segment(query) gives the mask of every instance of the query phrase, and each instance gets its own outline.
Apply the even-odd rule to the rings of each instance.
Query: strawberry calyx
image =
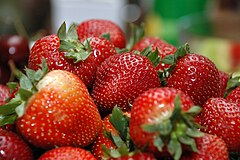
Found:
[[[229,77],[229,81],[228,79],[226,90],[224,96],[226,98],[228,94],[236,88],[240,86],[240,73],[234,72],[236,73],[231,73]]]
[[[106,137],[112,141],[117,147],[116,149],[109,149],[105,146],[103,144],[102,148],[104,152],[105,157],[108,158],[118,158],[125,155],[132,155],[136,151],[134,147],[134,145],[130,137],[129,130],[129,117],[122,112],[119,108],[115,106],[109,119],[110,122],[113,126],[118,132],[120,134],[113,134],[113,133],[108,131],[105,129],[104,133],[105,137]]]
[[[188,53],[190,53],[190,48],[188,43],[185,44],[179,47],[178,48],[174,54],[171,54],[166,56],[160,61],[161,63],[171,65],[167,68],[164,68],[164,70],[160,70],[158,71],[162,86],[165,86],[166,84],[166,79],[170,74],[175,67],[178,60],[179,59],[183,57]]]
[[[39,81],[45,76],[48,71],[46,60],[43,60],[41,65],[39,66],[43,69],[40,69],[36,71],[26,68],[25,69],[25,74],[18,70],[15,71],[16,76],[19,80],[19,83],[15,82],[10,82],[7,84],[11,91],[17,91],[14,98],[10,99],[7,103],[0,106],[0,126],[3,126],[7,124],[14,124],[17,118],[23,116],[25,112],[25,108],[28,100],[32,95],[38,91],[37,87],[36,86]]]
[[[65,57],[69,59],[73,59],[74,63],[78,63],[79,61],[83,61],[87,59],[90,55],[92,50],[89,42],[90,40],[91,39],[86,39],[83,43],[79,41],[77,31],[77,25],[73,23],[69,28],[67,32],[66,27],[66,23],[64,22],[60,27],[57,34],[60,40],[60,46],[59,50],[65,52]]]
[[[195,152],[197,151],[197,147],[194,138],[200,137],[204,135],[201,131],[197,130],[199,125],[194,121],[194,116],[200,113],[201,109],[199,106],[195,106],[191,107],[188,111],[182,111],[180,96],[181,95],[177,95],[174,102],[175,107],[170,117],[160,122],[153,124],[145,124],[141,126],[144,131],[148,133],[153,133],[155,134],[154,138],[154,142],[153,144],[161,153],[166,145],[166,147],[169,153],[173,156],[174,160],[178,160],[181,156],[183,151],[182,150],[182,144],[188,146],[191,150]]]

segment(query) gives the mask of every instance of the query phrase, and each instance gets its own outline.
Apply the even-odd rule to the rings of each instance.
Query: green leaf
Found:
[[[153,53],[152,48],[153,47],[149,46],[144,49],[143,50],[143,51],[139,53],[139,54],[144,56],[148,58],[153,64],[155,67],[159,64],[160,60],[160,58],[158,54],[159,53],[157,47],[156,49]]]
[[[120,134],[121,137],[125,140],[126,140],[127,132],[127,128],[129,123],[128,120],[121,110],[117,107],[115,106],[109,119],[110,122],[114,127]]]
[[[73,23],[74,24],[71,24],[67,33],[67,39],[76,40],[77,42],[78,38],[77,29],[77,24]]]
[[[35,71],[31,69],[27,68],[25,68],[25,72],[30,81],[33,82],[35,81],[34,78]]]
[[[159,132],[159,124],[144,124],[141,126],[144,131],[150,133]]]
[[[18,107],[17,105],[16,112],[16,113],[18,117],[22,117],[23,116],[25,112],[25,108],[26,102],[22,102]]]
[[[20,105],[22,102],[20,99],[17,99],[15,98],[10,101],[10,102],[3,105],[1,105],[0,110],[0,115],[9,115],[15,113],[15,111],[16,107]]]
[[[122,155],[128,155],[129,151],[126,145],[124,144],[118,148],[119,153]]]
[[[168,150],[171,155],[173,155],[174,160],[179,160],[182,154],[182,149],[181,144],[176,140],[178,139],[171,139],[168,145]]]
[[[188,45],[187,43],[183,45],[178,48],[174,54],[176,60],[181,58],[187,54],[188,53],[190,53],[190,49],[189,44]]]
[[[0,119],[0,126],[3,126],[7,124],[14,124],[17,118],[18,117],[14,114],[10,115],[2,116],[1,114]]]
[[[33,77],[34,75],[34,81],[38,81],[42,79],[44,74],[42,71],[43,70],[38,70],[34,73]]]
[[[32,82],[31,81],[26,75],[22,74],[20,78],[20,87],[24,89],[31,90],[33,86]]]
[[[123,145],[124,143],[124,142],[119,135],[115,135],[111,134],[112,140],[113,138],[113,143],[117,146],[119,147]]]
[[[116,48],[116,52],[119,54],[120,54],[130,51],[126,48],[119,49],[117,46]]]
[[[66,40],[61,40],[60,43],[60,50],[63,51],[68,51],[72,50],[76,48],[72,43]]]
[[[204,133],[200,131],[197,129],[195,129],[187,128],[186,132],[186,136],[187,135],[191,137],[198,138],[204,136]]]
[[[109,41],[110,41],[110,33],[105,33],[101,35],[101,37]]]
[[[175,59],[174,55],[170,54],[172,55],[166,55],[161,61],[162,63],[167,64],[174,64],[175,63]]]
[[[158,148],[157,149],[161,152],[162,152],[162,149],[164,146],[165,145],[160,136],[155,136],[154,139],[154,146]]]
[[[31,91],[21,88],[19,88],[18,92],[20,96],[23,101],[27,101],[33,94]]]
[[[187,136],[182,136],[178,138],[180,142],[191,147],[192,151],[197,152],[197,147],[194,139]]]
[[[67,23],[63,22],[58,30],[57,34],[60,40],[62,40],[66,39],[66,24]]]
[[[42,79],[48,72],[48,67],[46,59],[42,59],[41,68],[41,69],[43,73]]]
[[[198,115],[202,110],[202,107],[198,106],[192,106],[186,113],[191,115],[194,116]]]
[[[9,82],[8,81],[7,86],[10,88],[11,92],[17,88],[18,87],[18,83],[16,82]]]
[[[165,120],[161,123],[160,123],[158,127],[159,129],[159,131],[162,136],[166,136],[170,134],[172,131],[173,127],[170,120],[168,119]]]

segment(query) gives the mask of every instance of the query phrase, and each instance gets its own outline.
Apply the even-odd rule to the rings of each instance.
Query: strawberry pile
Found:
[[[69,159],[74,160],[86,159],[90,160],[101,159],[118,160],[148,160],[165,159],[184,160],[215,159],[224,160],[240,158],[240,76],[220,71],[211,60],[197,53],[191,52],[188,44],[176,47],[164,41],[158,37],[145,37],[142,28],[134,27],[138,32],[132,33],[132,37],[128,40],[119,26],[109,20],[91,19],[78,24],[72,24],[67,30],[65,22],[62,24],[57,34],[48,35],[36,41],[30,52],[24,74],[16,68],[13,72],[19,81],[9,83],[5,86],[0,84],[0,159],[33,160]]]

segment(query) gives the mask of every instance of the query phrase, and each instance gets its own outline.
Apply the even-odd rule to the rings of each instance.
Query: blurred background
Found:
[[[216,63],[217,67],[222,70],[227,72],[231,72],[239,70],[240,58],[240,0],[164,0],[0,0],[0,35],[12,35],[16,34],[26,38],[29,42],[31,49],[31,44],[37,39],[43,36],[57,32],[57,29],[64,20],[69,25],[74,22],[78,23],[90,18],[99,18],[112,20],[122,28],[128,38],[129,32],[129,23],[141,24],[144,21],[146,35],[157,36],[174,45],[178,46],[185,43],[189,43],[192,52],[196,52],[207,56]],[[4,67],[0,67],[0,77],[4,69]],[[0,55],[3,51],[0,47]],[[2,59],[0,56],[0,64]]]

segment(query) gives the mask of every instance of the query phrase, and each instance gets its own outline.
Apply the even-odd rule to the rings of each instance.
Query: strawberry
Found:
[[[33,160],[34,158],[31,150],[27,143],[18,135],[15,133],[9,131],[5,131],[4,130],[0,131],[0,159],[9,160]]]
[[[47,64],[43,62],[42,66],[43,70],[34,71],[26,68],[26,75],[22,74],[19,75],[20,79],[20,86],[14,98],[8,103],[0,107],[0,111],[3,115],[3,117],[0,121],[0,125],[3,125],[16,122],[17,131],[33,146],[45,149],[53,148],[56,146],[76,146],[83,147],[92,143],[96,137],[102,126],[101,118],[96,106],[91,98],[85,85],[77,76],[70,72],[62,70],[55,70],[48,72],[47,68]]]
[[[99,37],[103,35],[109,34],[110,36],[110,40],[115,46],[116,47],[121,49],[126,47],[126,39],[123,30],[115,23],[109,20],[101,19],[89,19],[87,20],[82,22],[77,26],[77,30],[78,36],[80,40],[84,40],[85,39],[93,36],[97,36]]]
[[[163,79],[165,87],[170,87],[175,88],[181,90],[190,96],[193,101],[195,105],[203,106],[203,105],[209,98],[216,97],[220,97],[220,78],[218,70],[215,64],[211,60],[206,57],[199,54],[193,54],[195,53],[188,54],[189,50],[187,46],[184,46],[187,48],[183,52],[180,50],[173,55],[168,55],[161,61],[166,62],[170,62],[171,65],[166,72],[164,69],[164,75],[166,75],[165,82]]]
[[[216,159],[227,160],[229,159],[227,147],[225,142],[220,138],[214,135],[209,134],[205,134],[203,137],[197,138],[196,137],[196,142],[198,151],[196,152],[185,152],[182,157],[181,160],[205,160]]]
[[[130,105],[137,96],[143,92],[151,88],[160,87],[160,81],[156,69],[147,57],[130,52],[126,52],[126,53],[114,55],[105,60],[98,69],[96,75],[96,79],[93,86],[93,89],[91,94],[102,115],[110,113],[114,106],[116,105],[124,111],[130,110]]]
[[[46,152],[37,159],[39,160],[96,160],[96,158],[88,151],[84,149],[80,148],[65,146],[66,147],[61,147],[50,150]]]
[[[133,47],[132,50],[137,50],[141,52],[142,51],[146,48],[150,46],[153,52],[156,50],[158,50],[158,54],[160,58],[161,59],[162,59],[167,55],[174,54],[174,53],[177,49],[176,47],[172,45],[157,37],[144,37],[138,41]],[[162,70],[167,67],[168,67],[168,65],[163,63],[160,63],[156,66],[157,70]]]
[[[5,102],[10,96],[10,91],[8,87],[4,85],[0,84],[0,105],[3,105]]]
[[[226,99],[229,101],[236,103],[240,105],[240,86],[239,86],[236,88],[227,95]]]
[[[136,98],[134,102],[131,110],[130,127],[130,135],[136,147],[152,153],[158,157],[168,156],[169,152],[175,159],[179,159],[183,149],[180,144],[184,144],[190,146],[193,151],[196,151],[196,146],[193,137],[202,136],[202,133],[197,130],[195,126],[193,115],[199,112],[200,107],[193,107],[193,103],[189,96],[185,94],[181,91],[173,88],[163,87],[159,88],[150,89],[142,94]]]
[[[220,97],[224,97],[225,93],[227,89],[227,85],[230,77],[229,74],[223,71],[219,71],[220,81]]]
[[[59,28],[58,35],[50,35],[42,38],[36,41],[30,52],[29,60],[28,63],[28,67],[35,70],[39,69],[39,65],[40,65],[43,58],[47,60],[47,65],[48,63],[49,70],[54,70],[58,69],[62,70],[66,70],[75,74],[80,77],[87,87],[91,89],[91,87],[95,78],[95,74],[98,66],[108,57],[116,53],[115,46],[107,40],[103,38],[97,37],[93,37],[87,40],[82,43],[80,43],[77,36],[76,29],[74,25],[70,27],[68,32],[66,34],[66,28],[65,23]]]
[[[206,133],[212,134],[216,135],[224,140],[230,152],[240,151],[240,143],[239,139],[240,135],[240,108],[239,104],[234,103],[222,98],[210,98],[204,105],[201,113],[199,116],[201,117],[200,122],[201,125],[204,126],[201,130]]]

